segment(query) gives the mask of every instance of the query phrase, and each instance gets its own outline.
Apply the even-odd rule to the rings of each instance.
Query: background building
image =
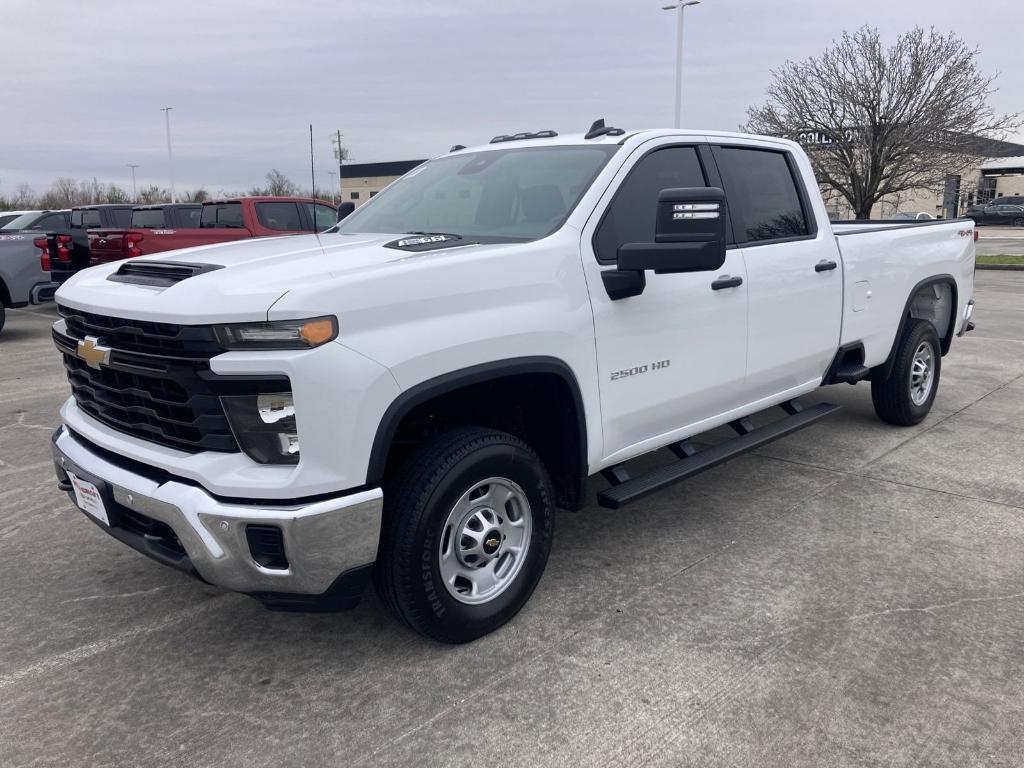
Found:
[[[949,217],[961,215],[968,206],[988,203],[1006,195],[1024,195],[1024,145],[1000,140],[979,140],[972,149],[967,170],[947,176],[946,183],[934,189],[913,190],[888,196],[872,208],[872,218],[888,218],[899,212],[925,212],[935,217]],[[823,186],[821,190],[832,219],[848,219],[853,217],[849,204],[834,190]]]
[[[359,206],[398,178],[427,160],[415,160],[347,164],[340,167],[341,189],[341,200],[345,202],[350,201]]]

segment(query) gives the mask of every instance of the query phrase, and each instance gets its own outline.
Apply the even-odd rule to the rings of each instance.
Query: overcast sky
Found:
[[[129,163],[138,163],[139,184],[169,183],[162,107],[170,104],[177,189],[205,186],[210,192],[241,190],[258,183],[272,166],[309,186],[308,123],[313,122],[318,185],[329,183],[333,163],[329,136],[340,127],[354,162],[428,157],[446,151],[452,143],[478,144],[499,133],[552,128],[560,132],[582,131],[598,116],[625,128],[668,126],[673,118],[675,23],[662,0],[180,0],[169,2],[119,0],[5,0],[0,29],[0,192],[10,193],[22,181],[42,192],[58,175],[130,185]],[[983,69],[1003,72],[993,106],[1000,112],[1024,112],[1020,0],[989,0],[976,6],[950,0],[706,0],[686,12],[684,124],[689,127],[735,130],[748,105],[761,99],[773,66],[821,52],[842,30],[873,23],[889,38],[917,24],[952,30],[980,49]]]

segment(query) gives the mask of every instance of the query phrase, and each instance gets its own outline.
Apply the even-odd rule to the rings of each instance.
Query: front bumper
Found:
[[[270,608],[290,610],[330,610],[351,607],[362,596],[377,550],[382,510],[382,490],[376,489],[295,504],[278,501],[237,503],[220,500],[196,485],[121,459],[93,446],[61,427],[54,433],[52,445],[58,484],[73,498],[68,472],[98,487],[111,524],[89,517],[109,534],[150,557],[216,585],[254,596]],[[272,526],[280,529],[286,561],[283,567],[265,567],[256,562],[246,530],[248,526]]]

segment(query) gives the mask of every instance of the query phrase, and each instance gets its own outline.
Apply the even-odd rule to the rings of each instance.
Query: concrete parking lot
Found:
[[[1019,256],[1024,255],[1024,229],[1020,228],[994,227],[978,227],[979,237],[976,251],[980,255],[1008,255]]]
[[[0,766],[481,766],[770,765],[1021,766],[1024,756],[1024,273],[978,272],[976,332],[957,341],[944,363],[936,408],[922,426],[906,429],[885,426],[873,416],[868,385],[830,387],[815,397],[844,405],[838,416],[624,510],[560,514],[549,568],[532,600],[511,626],[466,647],[441,647],[388,621],[372,597],[351,613],[335,615],[273,614],[246,597],[220,592],[152,562],[106,536],[75,510],[54,484],[47,442],[68,389],[48,335],[53,308],[9,312],[0,352]]]

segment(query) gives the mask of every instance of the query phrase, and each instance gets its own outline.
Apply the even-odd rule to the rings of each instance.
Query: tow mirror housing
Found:
[[[726,197],[721,188],[698,187],[665,189],[659,193],[657,203],[655,238],[653,243],[627,243],[620,246],[617,252],[617,269],[603,272],[602,277],[610,298],[615,299],[638,295],[643,292],[646,282],[644,271],[649,270],[657,274],[667,274],[717,270],[724,264],[726,236]]]
[[[355,210],[355,204],[350,201],[346,201],[339,204],[337,208],[337,221],[339,222],[343,220]]]

